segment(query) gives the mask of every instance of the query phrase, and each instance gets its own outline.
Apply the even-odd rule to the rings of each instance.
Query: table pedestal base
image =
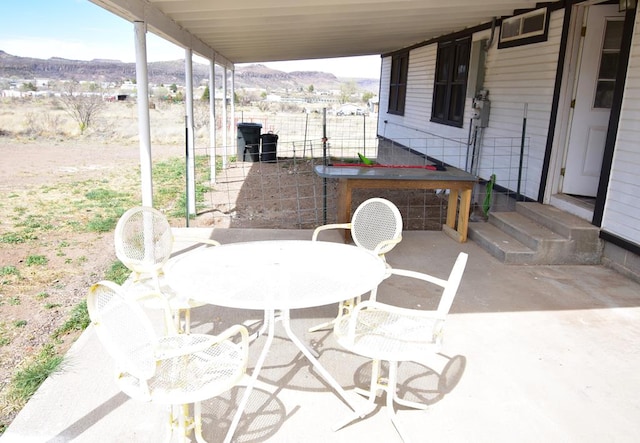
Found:
[[[320,363],[311,350],[293,333],[290,323],[290,314],[289,310],[265,311],[265,323],[255,335],[255,339],[266,331],[267,336],[266,341],[259,356],[244,394],[238,406],[238,410],[234,416],[226,436],[224,443],[230,443],[247,403],[252,391],[256,384],[259,373],[263,365],[274,338],[276,321],[280,321],[287,336],[310,362],[322,377],[336,392],[348,406],[352,409],[353,413],[348,416],[352,418],[347,423],[333,430],[336,430],[357,419],[366,417],[375,409],[375,405],[356,395],[351,397],[329,373]]]

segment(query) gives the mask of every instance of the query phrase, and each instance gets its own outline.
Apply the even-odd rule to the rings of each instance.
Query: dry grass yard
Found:
[[[0,251],[0,433],[24,403],[26,391],[46,375],[83,328],[82,303],[89,285],[103,278],[120,274],[113,251],[112,230],[121,212],[140,202],[139,155],[135,103],[108,103],[93,125],[83,135],[73,120],[53,101],[2,99],[0,110]],[[167,105],[152,110],[154,161],[160,163],[182,156],[184,139],[183,106]],[[165,199],[167,205],[175,204],[174,196]]]

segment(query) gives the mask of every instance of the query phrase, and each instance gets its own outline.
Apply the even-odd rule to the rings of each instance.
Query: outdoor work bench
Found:
[[[418,167],[389,167],[349,166],[345,165],[335,166],[317,165],[315,169],[316,174],[323,178],[338,180],[337,223],[345,223],[351,221],[352,190],[358,189],[449,189],[446,223],[442,227],[444,232],[458,242],[466,242],[471,202],[472,189],[477,181],[477,177],[459,169],[449,167],[445,170],[434,170]],[[349,231],[345,231],[345,241],[349,241]]]

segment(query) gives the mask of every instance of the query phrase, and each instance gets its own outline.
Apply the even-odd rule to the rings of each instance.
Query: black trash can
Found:
[[[260,147],[260,134],[262,126],[260,123],[247,123],[243,122],[238,124],[237,149],[238,147],[237,160],[242,161],[258,162],[260,159],[259,153]]]
[[[272,163],[277,162],[277,145],[278,135],[269,132],[261,135],[262,148],[261,149],[261,162],[268,162]]]

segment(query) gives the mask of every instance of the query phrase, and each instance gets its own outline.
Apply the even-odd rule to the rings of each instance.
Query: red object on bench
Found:
[[[379,168],[395,168],[418,169],[422,169],[443,171],[447,169],[443,166],[437,165],[383,165],[379,164],[369,165],[364,164],[344,163],[333,163],[328,166],[345,167],[356,167]]]

